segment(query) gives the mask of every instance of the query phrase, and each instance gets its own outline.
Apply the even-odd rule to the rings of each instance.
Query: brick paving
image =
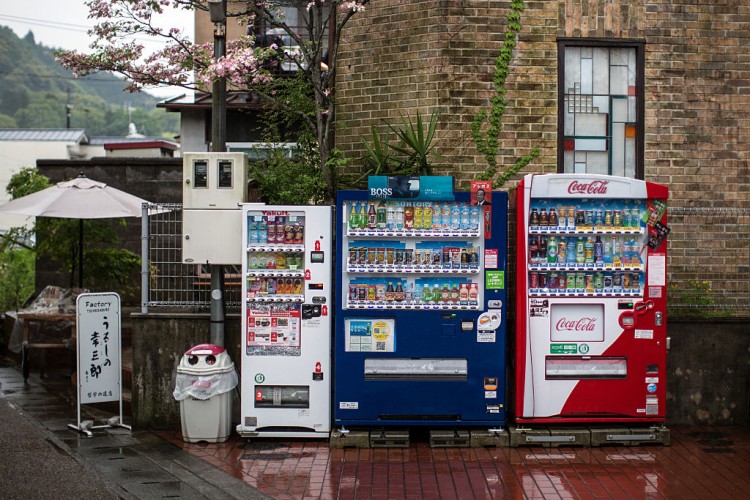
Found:
[[[712,428],[693,426],[671,426],[671,446],[660,445],[544,448],[540,447],[494,448],[430,448],[427,440],[412,442],[409,448],[345,449],[329,448],[327,441],[268,439],[247,440],[236,436],[221,444],[184,443],[179,432],[160,432],[160,436],[193,455],[210,463],[268,495],[278,499],[335,498],[341,499],[504,498],[676,498],[728,499],[747,498],[750,491],[750,429],[743,427]]]

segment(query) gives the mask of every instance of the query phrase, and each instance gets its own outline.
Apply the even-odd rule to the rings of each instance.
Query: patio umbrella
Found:
[[[107,184],[90,179],[81,173],[77,178],[62,182],[43,190],[8,202],[0,206],[0,212],[40,217],[79,219],[79,287],[83,288],[83,220],[88,219],[98,219],[142,216],[142,203],[149,203],[143,199],[109,186]]]

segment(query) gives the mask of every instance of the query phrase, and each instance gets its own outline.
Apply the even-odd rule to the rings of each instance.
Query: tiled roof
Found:
[[[88,138],[84,129],[59,129],[55,128],[45,129],[22,129],[0,129],[0,141],[46,141],[65,142],[88,143]]]

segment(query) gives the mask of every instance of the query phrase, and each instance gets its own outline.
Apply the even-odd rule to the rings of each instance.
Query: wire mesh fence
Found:
[[[182,204],[161,204],[150,206],[151,210],[161,212],[143,217],[149,223],[143,224],[142,265],[142,312],[155,308],[164,308],[200,311],[209,309],[211,296],[211,268],[204,264],[182,263]],[[239,308],[241,293],[241,270],[238,266],[224,266],[225,286],[224,293],[226,308]]]
[[[671,316],[688,317],[750,317],[750,208],[692,208],[670,207],[668,223],[671,230],[668,238],[669,252],[668,279],[669,285],[668,307]]]
[[[736,208],[692,208],[670,207],[668,224],[671,229],[668,239],[669,256],[668,269],[668,304],[670,316],[683,317],[750,317],[750,209]],[[181,310],[201,311],[210,309],[211,271],[207,265],[182,263],[182,204],[165,205],[157,206],[165,212],[144,216],[148,223],[143,225],[142,310],[171,308]],[[239,308],[241,304],[241,268],[237,266],[224,266],[225,285],[224,296],[227,309]],[[509,271],[513,271],[515,259],[513,231],[515,214],[513,210],[509,213],[511,248],[508,257]],[[509,272],[509,282],[512,288],[514,272]]]

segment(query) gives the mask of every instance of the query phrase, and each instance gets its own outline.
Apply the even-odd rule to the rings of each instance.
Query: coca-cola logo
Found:
[[[582,183],[575,180],[569,184],[568,189],[569,194],[595,194],[602,195],[607,193],[607,188],[609,181],[599,180],[595,180],[589,183]]]
[[[577,319],[571,319],[564,318],[559,319],[556,325],[557,332],[559,331],[591,332],[595,330],[596,322],[596,318],[590,317],[584,317]]]

